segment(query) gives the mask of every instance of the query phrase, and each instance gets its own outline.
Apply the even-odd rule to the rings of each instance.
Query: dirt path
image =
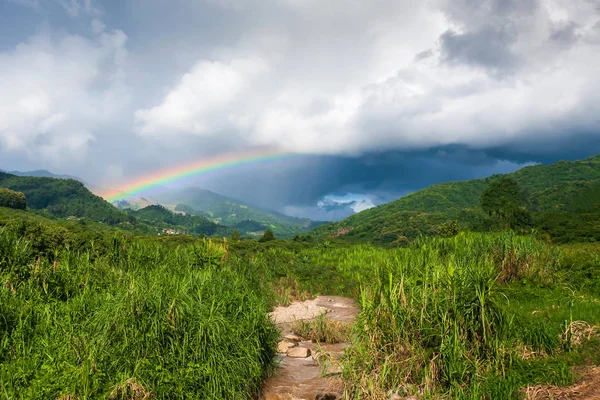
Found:
[[[278,307],[269,315],[282,329],[283,340],[280,344],[278,359],[280,366],[275,376],[267,380],[262,398],[268,400],[293,400],[314,399],[332,400],[341,398],[343,388],[339,374],[341,370],[337,362],[341,357],[345,348],[349,346],[348,342],[321,346],[293,335],[291,328],[294,321],[299,320],[311,320],[325,313],[330,320],[352,323],[358,312],[358,308],[352,299],[335,296],[320,296],[315,299],[302,302],[296,302],[287,307]],[[326,363],[326,376],[323,376],[323,368],[317,361],[325,353],[331,362]],[[287,350],[287,346],[295,346]]]
[[[527,398],[533,400],[558,400],[577,399],[600,400],[600,367],[591,367],[583,372],[579,381],[573,385],[568,387],[546,386],[541,385],[539,386],[528,387],[525,392]]]

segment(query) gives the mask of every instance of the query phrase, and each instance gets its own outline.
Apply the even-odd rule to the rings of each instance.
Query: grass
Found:
[[[361,308],[352,336],[352,346],[345,358],[344,376],[348,398],[375,399],[384,398],[390,393],[438,398],[519,398],[523,387],[539,383],[567,385],[574,381],[572,366],[597,361],[584,356],[595,346],[595,328],[600,322],[600,308],[594,285],[588,283],[582,274],[568,274],[573,268],[584,269],[579,261],[565,263],[565,252],[574,250],[554,247],[530,237],[522,237],[511,233],[483,234],[466,234],[447,239],[434,238],[423,239],[406,248],[387,250],[365,245],[346,248],[315,249],[308,255],[309,263],[335,269],[329,280],[336,282],[355,281],[358,285],[356,296]],[[342,289],[339,294],[353,294]]]
[[[267,244],[245,241],[230,247],[226,240],[118,239],[76,246],[31,242],[13,231],[0,230],[0,399],[120,399],[179,398],[250,399],[258,393],[265,377],[272,371],[278,332],[267,316],[272,306],[323,294],[351,296],[362,309],[351,329],[331,321],[325,316],[293,326],[296,333],[320,343],[351,342],[342,364],[347,399],[380,399],[394,393],[432,398],[521,398],[527,386],[572,384],[577,378],[574,365],[600,365],[600,302],[598,288],[600,246],[591,244],[556,247],[530,237],[511,233],[461,234],[451,238],[422,238],[403,248],[385,249],[367,245],[274,241]]]
[[[321,314],[320,316],[312,320],[304,320],[296,321],[292,326],[292,331],[299,336],[317,343],[330,344],[342,343],[348,341],[350,337],[351,325],[347,323],[332,320],[325,315],[327,314]]]
[[[0,398],[13,399],[67,398],[72,399],[121,398],[251,398],[259,389],[265,375],[272,369],[278,332],[267,316],[271,303],[270,291],[250,268],[227,265],[225,261],[226,247],[205,240],[190,246],[176,248],[140,241],[122,242],[115,238],[113,250],[105,254],[63,250],[49,258],[35,256],[28,243],[9,233],[0,230]]]

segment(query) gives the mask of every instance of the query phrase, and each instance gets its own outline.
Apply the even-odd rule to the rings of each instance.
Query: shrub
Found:
[[[27,206],[26,199],[25,195],[23,193],[0,187],[0,207],[7,207],[9,208],[25,210]]]

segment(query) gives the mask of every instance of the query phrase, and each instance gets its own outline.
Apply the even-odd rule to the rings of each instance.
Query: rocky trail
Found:
[[[335,296],[320,296],[314,299],[301,302],[295,302],[286,307],[278,307],[269,315],[282,328],[282,338],[278,345],[278,355],[279,367],[275,375],[267,380],[263,393],[262,398],[266,400],[300,400],[309,399],[330,400],[341,399],[343,388],[340,376],[341,370],[339,363],[344,351],[350,343],[318,344],[301,337],[292,332],[292,327],[295,321],[310,321],[324,314],[331,320],[349,324],[353,322],[359,310],[353,300],[348,298]]]

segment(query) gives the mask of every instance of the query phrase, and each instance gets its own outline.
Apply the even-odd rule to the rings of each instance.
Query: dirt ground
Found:
[[[600,366],[588,367],[584,370],[579,372],[581,375],[580,379],[573,385],[568,387],[546,386],[541,385],[528,387],[525,392],[528,399],[535,400],[562,400],[579,399],[600,400]]]
[[[349,343],[326,344],[321,345],[299,338],[296,346],[310,350],[311,356],[304,358],[291,358],[283,354],[278,354],[279,368],[277,373],[266,382],[261,398],[268,400],[288,400],[341,399],[343,388],[339,374],[341,370],[337,369],[339,361]],[[312,300],[293,303],[286,307],[277,307],[269,316],[282,328],[282,337],[292,334],[291,327],[294,321],[301,320],[311,320],[325,313],[330,320],[351,323],[355,318],[359,309],[352,299],[335,296],[320,296]],[[332,362],[324,369],[319,360],[324,354]]]

